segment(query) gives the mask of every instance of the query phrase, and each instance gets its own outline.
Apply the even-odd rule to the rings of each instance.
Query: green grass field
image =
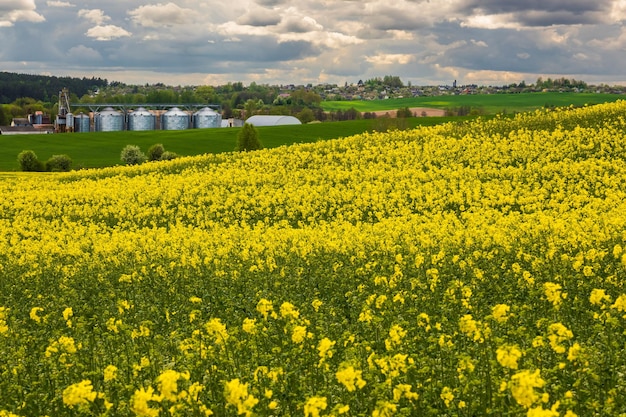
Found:
[[[520,112],[528,111],[547,106],[554,106],[559,107],[573,105],[577,106],[597,104],[619,100],[624,96],[612,94],[578,93],[561,93],[550,92],[546,93],[498,94],[489,95],[485,94],[475,95],[447,95],[409,98],[365,101],[331,101],[321,102],[325,111],[338,110],[345,110],[352,107],[361,112],[399,109],[406,107],[427,107],[444,109],[465,106],[482,109],[485,114]]]
[[[130,144],[139,146],[145,153],[152,144],[161,143],[168,150],[183,156],[234,151],[239,128],[197,129],[181,131],[115,132],[100,132],[46,135],[0,136],[0,171],[18,171],[17,155],[24,150],[33,150],[41,161],[45,161],[53,155],[66,154],[72,159],[74,169],[103,167],[121,164],[120,153],[123,147]],[[392,110],[407,107],[451,108],[465,106],[482,109],[484,114],[490,115],[505,112],[509,114],[537,109],[546,106],[590,105],[619,100],[622,95],[574,93],[531,93],[525,94],[467,95],[410,98],[369,101],[345,101],[323,102],[322,106],[326,111],[353,108],[362,112],[382,110]],[[382,130],[380,120],[363,120],[258,128],[263,147],[270,148],[297,143],[303,143],[344,137],[375,130]],[[408,118],[406,127],[435,124],[464,119],[444,117]]]
[[[103,167],[121,164],[120,155],[122,148],[127,145],[138,145],[145,153],[152,144],[162,143],[167,150],[183,156],[234,151],[239,128],[220,128],[218,129],[193,129],[181,131],[113,132],[100,132],[42,135],[0,136],[0,171],[19,171],[17,156],[22,150],[33,150],[41,161],[45,161],[53,155],[66,154],[72,159],[74,169]],[[273,148],[284,145],[312,142],[349,136],[376,129],[378,121],[370,120],[319,123],[258,128],[260,140],[265,148]],[[430,125],[458,119],[433,117],[407,119],[407,127],[414,127],[418,125]]]

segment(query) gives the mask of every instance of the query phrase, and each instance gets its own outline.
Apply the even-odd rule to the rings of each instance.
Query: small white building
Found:
[[[302,124],[297,118],[293,116],[279,115],[254,115],[249,118],[244,122],[254,125],[255,127],[266,126],[293,125],[297,125]]]

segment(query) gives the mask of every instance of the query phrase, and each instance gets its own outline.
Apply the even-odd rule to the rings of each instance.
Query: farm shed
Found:
[[[54,133],[54,128],[47,125],[41,125],[41,128],[36,128],[32,126],[0,126],[0,135],[12,135],[35,134],[47,134]]]
[[[298,119],[292,116],[278,115],[254,115],[247,119],[246,123],[254,125],[255,127],[264,126],[294,125],[302,123]]]

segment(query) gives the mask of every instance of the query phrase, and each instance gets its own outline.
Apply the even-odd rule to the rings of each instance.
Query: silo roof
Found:
[[[188,114],[177,107],[173,107],[163,114],[168,116],[173,115],[188,115]]]
[[[149,115],[153,115],[152,113],[147,110],[143,107],[139,107],[130,114],[133,115],[143,115],[141,116]]]
[[[204,107],[196,112],[195,115],[213,115],[218,114],[216,111],[208,107]]]

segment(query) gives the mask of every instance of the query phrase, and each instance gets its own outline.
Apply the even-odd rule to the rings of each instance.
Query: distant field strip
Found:
[[[572,105],[577,106],[597,104],[619,100],[623,96],[610,94],[576,93],[522,93],[518,94],[492,94],[427,96],[410,98],[364,101],[325,101],[321,103],[325,111],[338,110],[345,110],[353,107],[360,112],[369,112],[385,110],[391,111],[407,107],[430,107],[442,109],[466,106],[483,109],[485,113],[490,114],[506,111],[510,113],[528,111],[547,106],[554,106],[559,107]]]

